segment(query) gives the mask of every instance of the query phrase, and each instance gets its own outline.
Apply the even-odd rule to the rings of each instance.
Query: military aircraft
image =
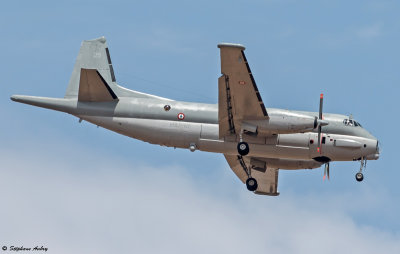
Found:
[[[177,101],[131,90],[117,84],[106,39],[102,37],[97,39],[83,41],[65,94],[65,98],[55,98],[15,95],[10,98],[14,101],[68,113],[86,121],[129,137],[164,146],[224,154],[229,166],[241,181],[246,184],[248,190],[258,194],[278,196],[278,177],[279,169],[313,169],[325,165],[324,178],[329,176],[329,163],[333,161],[360,161],[360,168],[356,176],[357,181],[363,181],[362,171],[368,160],[377,160],[379,156],[379,141],[355,120],[345,115],[323,113],[323,93],[320,97],[319,112],[308,112],[287,110],[265,107],[244,52],[245,47],[239,44],[225,43],[219,44],[222,76],[218,80],[218,105]]]

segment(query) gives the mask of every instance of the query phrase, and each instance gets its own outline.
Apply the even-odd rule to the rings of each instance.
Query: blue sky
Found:
[[[334,253],[345,250],[352,253],[398,253],[400,246],[399,199],[397,154],[399,138],[395,134],[400,122],[396,114],[399,108],[400,60],[400,3],[396,1],[261,1],[33,1],[7,1],[0,10],[1,56],[0,112],[2,116],[0,151],[0,197],[4,204],[0,210],[0,245],[19,245],[44,244],[54,253],[89,252],[103,253],[140,251],[153,253],[214,252],[242,252],[246,242],[252,243],[250,250],[261,251],[312,253]],[[220,75],[218,42],[242,43],[247,47],[246,54],[265,104],[270,107],[318,111],[319,93],[325,93],[324,111],[334,113],[351,114],[382,142],[382,155],[378,161],[369,162],[363,184],[356,183],[354,176],[360,164],[354,162],[331,164],[331,182],[322,182],[323,169],[301,171],[280,171],[279,198],[253,196],[235,177],[221,155],[159,147],[128,138],[78,120],[69,115],[15,103],[9,100],[11,94],[63,97],[82,40],[103,36],[107,38],[118,84],[129,88],[178,100],[217,103],[217,79]]]

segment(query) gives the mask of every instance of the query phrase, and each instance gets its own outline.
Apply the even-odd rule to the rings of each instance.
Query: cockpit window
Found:
[[[362,127],[361,124],[354,120],[350,119],[344,119],[343,121],[344,125],[349,126]]]

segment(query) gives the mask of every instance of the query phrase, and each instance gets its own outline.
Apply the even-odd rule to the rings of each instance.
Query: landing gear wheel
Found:
[[[255,191],[257,189],[258,185],[256,179],[255,179],[251,177],[247,179],[246,182],[246,186],[249,191]]]
[[[237,146],[238,153],[242,156],[244,156],[248,154],[249,152],[249,145],[245,142],[239,142]]]
[[[355,177],[358,182],[359,182],[363,181],[364,178],[362,173],[360,172],[356,174]]]

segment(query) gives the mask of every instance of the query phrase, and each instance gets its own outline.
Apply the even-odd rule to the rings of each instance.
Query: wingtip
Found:
[[[17,95],[13,95],[9,98],[13,101],[19,102],[18,101],[19,96]]]
[[[106,43],[107,40],[106,40],[105,36],[101,36],[101,37],[89,40],[84,40],[84,42],[95,42]]]
[[[229,43],[220,43],[216,46],[218,46],[218,48],[229,47],[238,48],[242,50],[245,50],[245,46],[241,44]]]

